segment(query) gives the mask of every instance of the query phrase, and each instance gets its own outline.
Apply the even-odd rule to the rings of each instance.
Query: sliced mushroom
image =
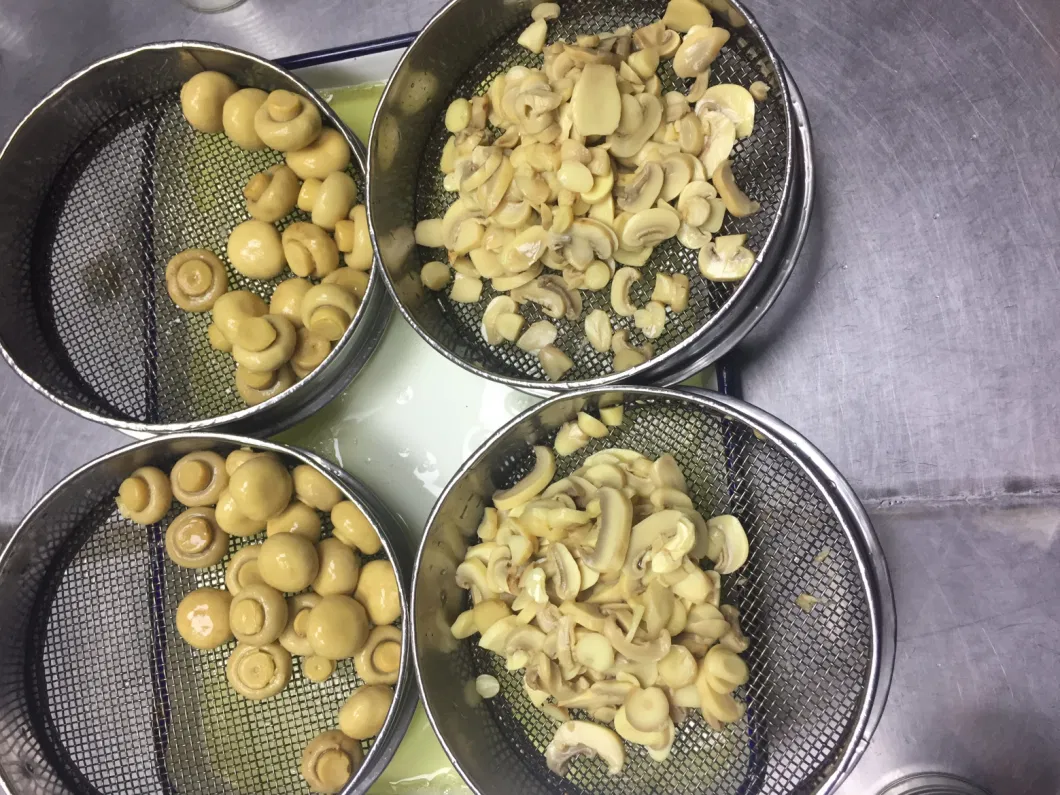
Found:
[[[720,730],[723,724],[738,722],[743,716],[746,710],[746,705],[736,701],[730,693],[720,693],[714,690],[710,685],[707,678],[707,667],[705,663],[700,666],[695,683],[696,688],[700,701],[700,708],[705,719],[711,727]]]
[[[629,249],[651,248],[665,240],[676,235],[680,226],[680,217],[669,208],[653,207],[636,213],[626,222],[622,237],[622,245]]]
[[[665,305],[656,301],[650,301],[644,307],[636,310],[634,314],[634,324],[648,339],[655,339],[662,335],[666,322],[666,316]]]
[[[581,755],[598,757],[607,764],[608,773],[613,776],[621,773],[625,764],[625,751],[620,737],[610,729],[587,721],[568,721],[559,727],[546,749],[545,755],[546,763],[550,770],[559,775],[563,776],[572,757]]]
[[[559,381],[574,365],[573,361],[561,350],[553,345],[546,345],[538,351],[539,362],[548,379],[552,381]]]
[[[753,131],[755,118],[755,100],[751,93],[744,87],[736,84],[726,83],[709,87],[697,104],[698,107],[719,111],[729,117],[734,123],[737,137],[742,139],[751,135]]]
[[[668,305],[675,313],[683,312],[688,308],[690,286],[688,277],[682,273],[666,274],[661,272],[656,274],[656,279],[651,298],[652,302],[657,302]]]
[[[510,510],[528,502],[542,492],[550,483],[555,473],[555,458],[551,448],[538,444],[534,447],[535,459],[535,464],[532,470],[512,487],[506,490],[495,492],[493,496],[494,506],[499,510]]]
[[[525,332],[520,336],[516,344],[522,350],[536,353],[556,340],[558,333],[556,326],[548,321],[537,321],[529,326]]]
[[[481,326],[482,334],[488,345],[497,345],[505,338],[498,328],[498,319],[502,314],[513,313],[516,309],[516,303],[508,296],[498,296],[490,301],[483,315]]]
[[[685,32],[696,26],[704,26],[709,27],[714,24],[709,10],[697,0],[669,0],[664,14],[661,21],[663,25],[674,31]]]
[[[607,139],[613,156],[619,158],[630,158],[635,156],[656,131],[662,122],[663,114],[662,100],[652,94],[643,93],[636,96],[636,100],[641,116],[639,122],[635,128],[628,132],[617,131],[609,135]]]
[[[723,113],[706,108],[702,108],[698,113],[704,133],[704,146],[699,155],[699,159],[708,175],[712,175],[721,163],[729,159],[735,146],[736,138],[736,126],[732,119]]]
[[[676,75],[685,78],[691,78],[705,72],[716,58],[730,37],[730,33],[724,28],[708,27],[704,25],[694,25],[688,31],[674,57],[673,66]]]
[[[663,59],[672,58],[680,47],[681,38],[675,29],[669,29],[665,22],[661,20],[636,30],[632,35],[633,42],[638,49],[654,48]]]
[[[635,662],[657,662],[665,657],[671,646],[671,639],[668,633],[664,630],[652,641],[644,643],[636,643],[627,639],[627,635],[619,627],[616,620],[612,617],[605,622],[604,635],[612,644],[617,652],[628,660]]]
[[[748,274],[755,261],[755,255],[743,245],[746,240],[746,235],[729,235],[716,238],[701,249],[698,258],[699,269],[702,275],[713,281],[738,281]]]
[[[620,490],[609,487],[601,487],[597,493],[600,504],[599,530],[595,547],[583,556],[583,561],[587,567],[603,574],[617,573],[621,569],[626,556],[631,533],[633,508],[629,497]]]
[[[615,192],[615,198],[617,206],[631,213],[638,213],[653,206],[659,197],[664,184],[664,174],[663,167],[659,164],[651,161],[643,163],[630,177],[620,178],[618,187]]]
[[[743,566],[747,559],[749,548],[746,533],[738,518],[731,515],[720,515],[707,521],[708,541],[706,556],[715,562],[715,570],[721,575],[733,573]]]
[[[550,576],[555,594],[561,600],[571,600],[576,598],[581,589],[581,582],[580,571],[577,563],[567,547],[562,543],[556,542],[549,545],[546,555],[546,571]]]
[[[629,293],[630,285],[641,278],[640,272],[634,268],[624,267],[616,272],[611,284],[611,306],[617,314],[624,317],[630,317],[636,312],[636,307],[630,302]]]

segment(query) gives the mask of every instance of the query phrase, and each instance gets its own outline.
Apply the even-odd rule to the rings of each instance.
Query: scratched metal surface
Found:
[[[748,0],[804,91],[814,126],[820,182],[817,213],[806,253],[779,304],[741,352],[745,396],[795,425],[826,452],[866,498],[892,567],[899,615],[898,661],[891,699],[876,739],[840,795],[866,795],[904,771],[935,766],[975,778],[1001,795],[1060,794],[1060,691],[1060,612],[1054,588],[1060,573],[1055,536],[1060,527],[1060,445],[1056,444],[1060,278],[1060,4],[1053,0],[893,0]],[[413,30],[441,4],[436,0],[250,0],[234,11],[212,16],[188,12],[175,0],[129,3],[118,0],[2,0],[0,15],[0,138],[54,83],[97,57],[144,41],[172,38],[209,38],[272,57]],[[124,437],[79,421],[33,392],[0,363],[0,542],[45,489],[77,465],[121,444]]]

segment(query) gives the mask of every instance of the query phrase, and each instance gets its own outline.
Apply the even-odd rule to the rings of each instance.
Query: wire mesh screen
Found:
[[[766,100],[757,104],[754,134],[738,143],[732,156],[736,182],[763,207],[756,215],[741,219],[727,218],[720,234],[747,233],[749,246],[763,261],[770,236],[780,216],[788,180],[788,124],[784,96],[765,49],[753,31],[746,27],[731,29],[731,40],[712,67],[711,84],[735,82],[746,87],[756,80],[768,82],[772,90]],[[490,299],[498,295],[485,281],[482,299],[473,305],[451,301],[446,292],[428,293],[416,316],[442,345],[498,375],[542,381],[546,378],[536,355],[507,344],[488,346],[480,331],[483,312]],[[656,247],[630,291],[632,302],[639,307],[649,302],[656,273],[683,273],[690,278],[689,310],[679,313],[668,312],[665,332],[651,343],[659,357],[721,314],[738,289],[738,283],[710,282],[698,273],[698,251],[687,249],[674,238]],[[578,0],[563,3],[560,18],[549,22],[548,42],[573,41],[578,34],[608,32],[625,25],[637,28],[659,19],[666,5],[655,0],[636,0],[617,5],[601,0]],[[583,317],[596,308],[611,312],[609,290],[581,291],[585,309],[577,321],[549,319],[534,303],[520,307],[526,321],[549,320],[560,330],[557,343],[575,363],[565,380],[574,381],[600,377],[612,373],[611,354],[595,352],[584,337]],[[489,45],[483,58],[461,78],[445,101],[484,94],[495,77],[516,65],[541,68],[542,56],[531,53],[516,42],[524,23]],[[449,136],[442,118],[437,118],[424,150],[416,190],[415,219],[442,217],[457,195],[445,191],[439,166],[443,147]],[[686,93],[692,82],[675,76],[671,61],[662,61],[659,72],[664,92],[674,90]],[[646,341],[630,317],[612,317],[615,330],[626,329],[635,345]],[[416,268],[431,260],[448,261],[445,250],[421,248]],[[726,26],[724,18],[716,14],[716,25]]]
[[[685,400],[629,394],[622,427],[558,462],[557,479],[576,469],[587,456],[605,447],[631,448],[652,457],[671,452],[684,470],[694,504],[705,517],[730,512],[741,519],[748,533],[751,554],[743,570],[723,578],[724,601],[737,606],[751,648],[743,655],[751,669],[749,683],[735,694],[749,706],[744,719],[720,732],[709,729],[696,710],[678,728],[671,758],[662,764],[651,760],[644,748],[626,743],[627,763],[621,775],[613,778],[597,759],[575,758],[565,778],[548,771],[543,754],[557,725],[533,706],[525,692],[521,672],[508,672],[502,659],[479,648],[473,638],[447,650],[436,634],[417,635],[429,651],[420,657],[422,681],[437,724],[459,762],[485,792],[500,784],[475,754],[498,759],[514,792],[599,793],[784,793],[811,791],[850,743],[870,674],[873,643],[866,587],[860,573],[858,557],[835,513],[798,463],[744,424]],[[526,421],[493,446],[494,454],[467,476],[475,493],[510,486],[533,467],[532,444],[552,441],[555,426],[580,407],[557,404],[547,409],[560,415]],[[501,694],[474,705],[443,694],[438,687],[445,678],[465,683],[486,672],[501,681]],[[439,517],[453,517],[464,535],[472,532],[482,507],[468,511],[455,504],[441,507]],[[466,595],[449,584],[445,620],[451,621],[466,604]],[[466,740],[445,731],[460,722],[483,722],[482,730]],[[796,603],[802,593],[820,600],[808,613]],[[433,582],[453,573],[418,573]],[[457,489],[447,500],[467,498]]]
[[[304,747],[316,734],[336,727],[338,710],[355,687],[361,684],[352,660],[339,661],[331,678],[316,684],[301,675],[299,658],[295,658],[291,680],[277,696],[254,702],[239,696],[227,682],[225,664],[235,642],[207,651],[193,649],[177,634],[175,612],[181,599],[197,587],[224,587],[224,566],[238,549],[262,539],[231,537],[229,553],[220,565],[200,570],[181,569],[166,558],[164,528],[183,509],[175,506],[163,521],[146,529],[121,517],[114,506],[114,491],[129,468],[95,476],[95,482],[50,516],[41,516],[48,526],[27,528],[54,535],[53,553],[25,565],[22,598],[1,622],[10,645],[0,661],[0,759],[5,773],[24,772],[15,793],[72,792],[108,795],[180,792],[196,795],[286,795],[307,790],[298,768]],[[332,533],[328,514],[320,513],[325,537]],[[165,468],[177,458],[149,462]],[[374,741],[361,743],[366,754]]]

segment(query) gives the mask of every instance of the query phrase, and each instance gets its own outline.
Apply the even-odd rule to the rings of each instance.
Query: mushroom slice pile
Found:
[[[740,570],[749,556],[748,538],[738,517],[726,513],[706,518],[698,510],[677,460],[668,453],[653,459],[633,449],[607,448],[588,456],[569,475],[556,479],[556,455],[568,455],[609,432],[609,425],[583,411],[559,430],[554,449],[536,445],[534,468],[510,488],[496,492],[479,525],[479,543],[470,547],[455,573],[458,586],[470,591],[473,607],[458,616],[451,629],[457,640],[480,634],[479,646],[503,657],[508,671],[523,671],[523,686],[533,705],[560,724],[545,754],[548,767],[561,775],[574,755],[598,756],[612,775],[621,772],[626,756],[622,741],[642,745],[656,762],[669,759],[679,725],[691,709],[700,709],[707,723],[718,731],[742,718],[746,707],[734,693],[749,681],[749,667],[739,655],[749,647],[735,607],[721,603],[722,577]],[[570,720],[571,709],[583,710],[592,720]]]
[[[550,381],[565,378],[574,364],[565,349],[583,349],[582,341],[562,338],[556,326],[531,323],[535,314],[569,322],[563,329],[583,329],[594,351],[613,354],[611,367],[616,373],[644,363],[653,355],[650,344],[608,344],[612,316],[585,318],[581,291],[610,290],[613,315],[635,319],[625,330],[650,340],[664,335],[670,315],[688,309],[688,285],[665,284],[646,306],[632,302],[627,290],[658,246],[673,238],[699,252],[700,270],[708,280],[727,281],[743,278],[756,258],[742,243],[734,249],[713,243],[727,216],[743,219],[761,207],[736,184],[731,164],[737,142],[754,134],[755,94],[736,83],[709,85],[711,65],[729,41],[729,31],[714,26],[710,9],[695,0],[670,0],[662,19],[641,28],[589,33],[547,45],[549,22],[561,16],[558,3],[538,3],[517,43],[541,58],[539,67],[518,65],[497,76],[482,95],[454,99],[445,111],[446,142],[439,162],[444,188],[455,196],[443,217],[420,220],[415,242],[429,249],[445,249],[447,257],[426,261],[419,276],[423,285],[459,303],[488,302],[480,326],[488,346],[514,344],[537,357],[541,371]],[[689,90],[664,92],[658,70],[663,61],[690,84]]]

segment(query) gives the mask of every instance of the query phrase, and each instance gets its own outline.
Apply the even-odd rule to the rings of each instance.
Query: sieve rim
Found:
[[[718,311],[697,329],[663,353],[629,369],[585,379],[553,382],[541,379],[508,376],[477,365],[456,354],[440,343],[415,317],[402,300],[394,278],[380,257],[378,264],[391,298],[404,318],[431,347],[450,361],[479,376],[531,394],[541,395],[568,394],[587,388],[631,382],[652,382],[658,375],[657,370],[680,364],[683,360],[696,355],[705,337],[731,315],[735,314],[759,276],[774,269],[774,249],[782,242],[783,232],[790,224],[794,175],[795,119],[783,63],[757,21],[740,0],[724,0],[746,19],[746,26],[756,34],[777,77],[786,122],[784,183],[775,218],[751,269]],[[446,17],[456,6],[477,0],[449,0],[446,4],[427,22],[401,56],[381,96],[378,108],[382,109],[397,90],[394,78],[414,56],[424,37],[433,27],[443,25]],[[373,210],[374,161],[382,114],[377,110],[371,128],[368,144],[367,208],[370,233],[377,252],[379,248]],[[732,332],[725,330],[721,337],[732,336]],[[731,345],[737,344],[741,337],[737,335]],[[664,378],[669,386],[675,382]]]
[[[784,421],[742,400],[703,389],[621,385],[617,387],[597,387],[552,396],[515,417],[485,440],[455,473],[440,494],[425,524],[413,570],[410,608],[413,622],[412,655],[421,699],[430,724],[451,763],[475,795],[491,795],[470,779],[441,731],[432,704],[433,695],[426,691],[421,665],[425,653],[419,643],[416,612],[419,596],[420,573],[431,530],[449,496],[513,429],[558,403],[616,391],[646,398],[686,401],[700,408],[735,418],[757,431],[792,459],[812,482],[836,516],[852,548],[868,606],[871,652],[864,692],[848,739],[823,782],[806,795],[829,795],[840,785],[863,755],[883,713],[891,683],[896,654],[897,618],[891,581],[883,551],[865,508],[845,478],[818,448]]]
[[[346,331],[319,366],[285,391],[259,404],[205,419],[170,423],[148,423],[108,416],[65,400],[19,366],[4,340],[0,337],[0,355],[26,384],[56,404],[87,420],[110,427],[136,438],[175,433],[231,430],[276,433],[300,420],[342,391],[370,359],[383,335],[391,314],[377,268],[378,256],[374,255],[364,299]],[[364,182],[367,197],[367,148],[310,85],[284,67],[247,51],[218,43],[188,39],[146,43],[99,59],[73,73],[45,94],[19,122],[0,148],[0,168],[9,149],[32,119],[58,99],[60,95],[94,72],[145,52],[163,52],[186,49],[204,50],[248,61],[293,82],[304,95],[313,102],[322,115],[344,138],[351,149],[352,161]],[[254,421],[263,415],[269,418],[259,424]]]
[[[364,795],[391,761],[411,722],[417,703],[413,672],[411,639],[412,625],[409,607],[411,594],[409,585],[411,556],[406,525],[385,503],[360,480],[331,462],[304,448],[240,435],[224,433],[175,433],[133,442],[96,458],[66,475],[40,498],[17,525],[10,539],[0,550],[0,578],[7,574],[8,560],[17,542],[40,514],[55,500],[61,500],[70,484],[86,473],[117,459],[137,453],[153,453],[153,447],[170,448],[175,444],[218,443],[267,451],[321,469],[339,486],[344,498],[354,502],[376,529],[387,557],[395,568],[399,596],[402,601],[401,632],[401,652],[398,682],[393,686],[394,696],[393,704],[381,729],[358,770],[365,774],[356,776],[338,795]],[[17,781],[10,776],[4,761],[0,759],[0,791],[18,795]]]

